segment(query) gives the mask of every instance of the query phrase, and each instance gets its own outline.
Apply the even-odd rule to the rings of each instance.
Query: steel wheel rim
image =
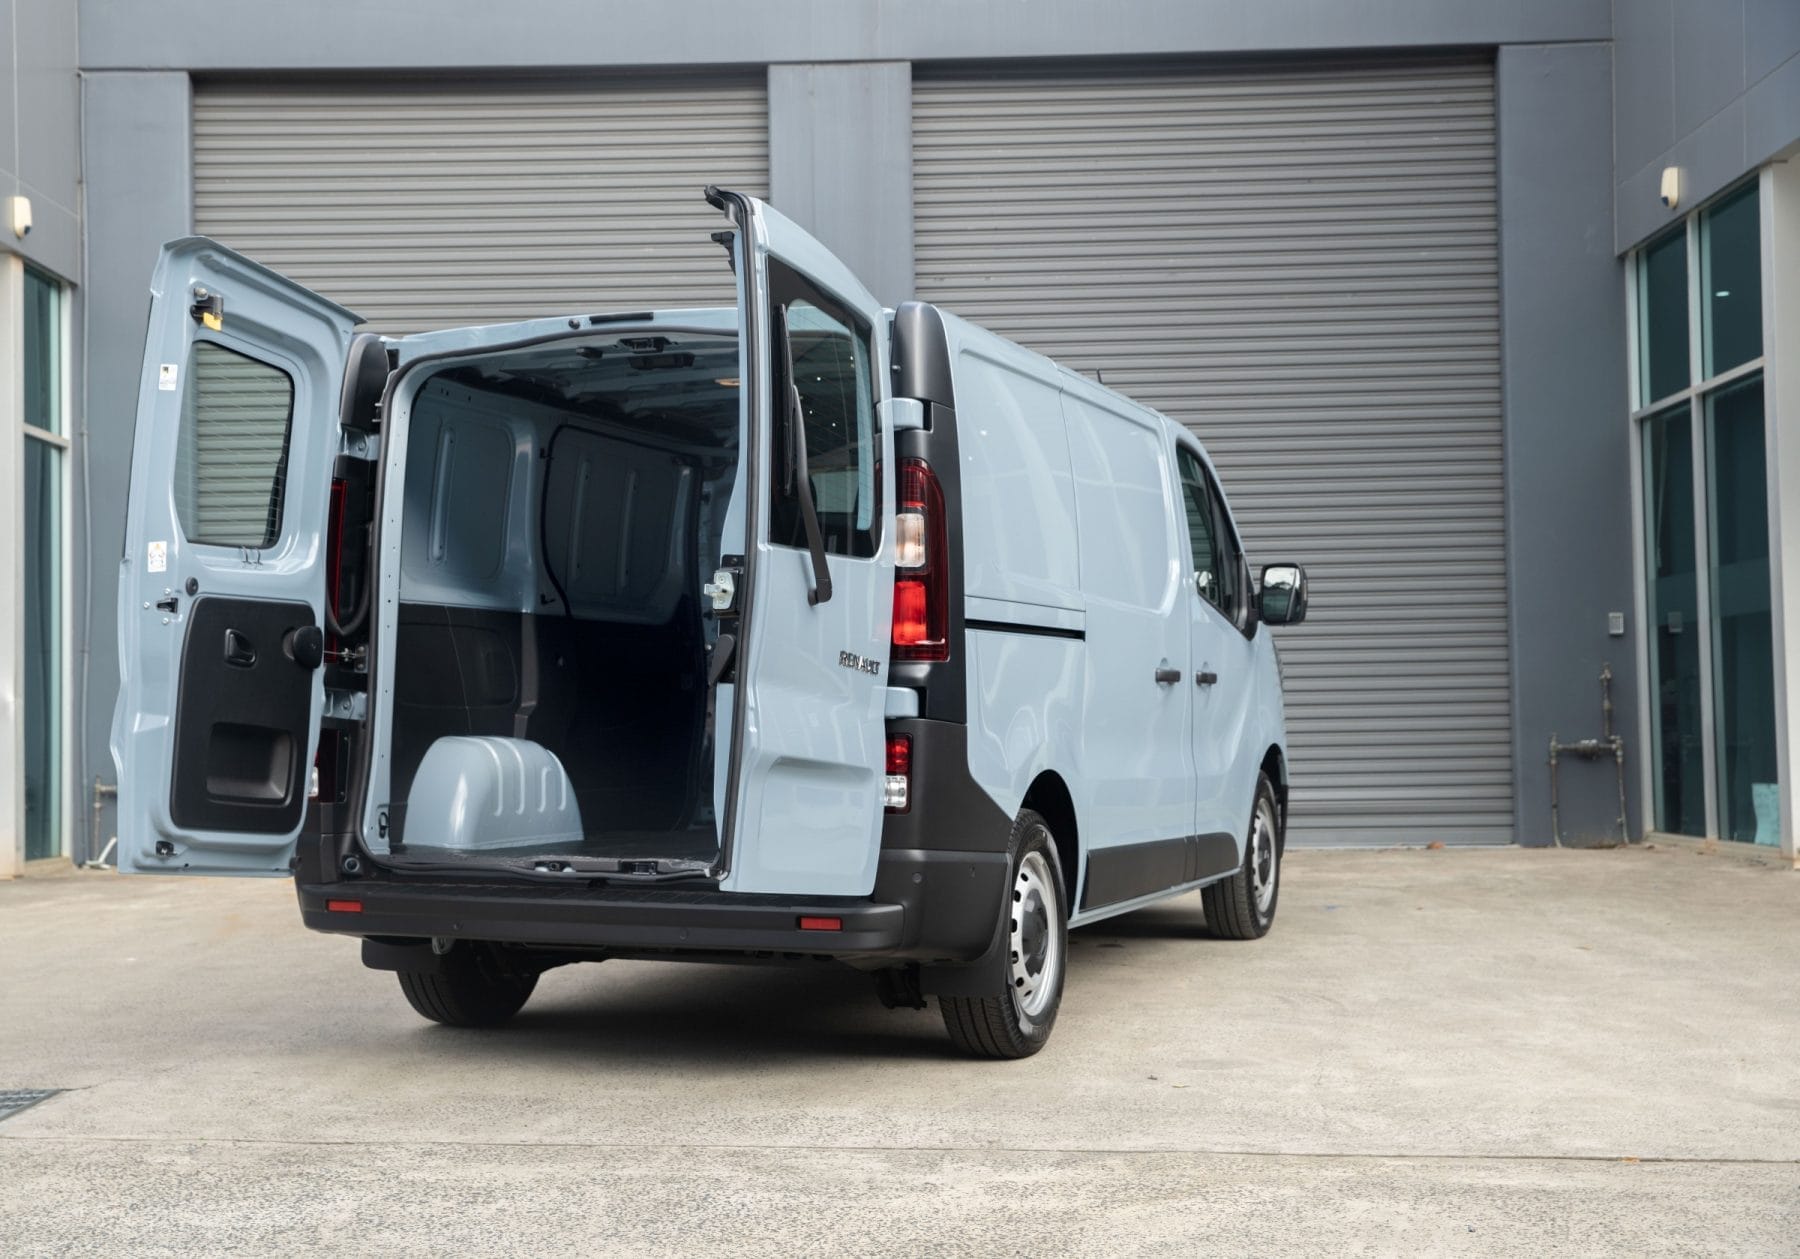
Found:
[[[1276,845],[1275,821],[1272,807],[1266,800],[1258,802],[1251,835],[1250,867],[1254,899],[1259,915],[1267,915],[1272,909],[1275,899],[1279,867]]]
[[[1016,873],[1010,903],[1009,972],[1015,1002],[1022,1014],[1035,1019],[1048,1007],[1059,982],[1063,959],[1062,937],[1064,928],[1058,906],[1053,873],[1042,851],[1032,851],[1023,858]]]

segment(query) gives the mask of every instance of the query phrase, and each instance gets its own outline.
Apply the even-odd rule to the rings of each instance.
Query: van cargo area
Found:
[[[555,872],[580,868],[660,871],[702,869],[719,855],[706,663],[718,623],[703,613],[701,589],[717,565],[739,450],[738,347],[734,331],[608,331],[416,368],[389,425],[388,477],[404,467],[404,494],[388,494],[383,529],[399,526],[398,581],[384,571],[380,589],[398,592],[380,608],[374,664],[377,704],[367,841],[372,852],[400,865],[494,863]]]

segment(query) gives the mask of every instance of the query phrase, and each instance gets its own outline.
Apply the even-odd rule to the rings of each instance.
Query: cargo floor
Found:
[[[392,855],[411,861],[454,863],[532,857],[709,860],[718,854],[718,841],[714,829],[709,825],[704,828],[678,832],[652,830],[612,832],[584,840],[580,845],[548,844],[530,842],[502,845],[474,850],[410,844],[396,844]]]

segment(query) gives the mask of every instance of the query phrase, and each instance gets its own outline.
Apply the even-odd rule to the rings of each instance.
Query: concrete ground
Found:
[[[1019,1064],[964,1061],[951,1053],[936,1012],[884,1011],[854,973],[613,962],[550,972],[517,1023],[500,1032],[448,1031],[413,1016],[391,976],[362,969],[354,941],[304,933],[286,883],[74,876],[0,886],[0,1086],[70,1089],[0,1124],[0,1254],[605,1254],[609,1255],[1800,1254],[1800,873],[1687,849],[1295,852],[1273,934],[1251,945],[1205,939],[1195,896],[1076,933],[1062,1017],[1047,1050]]]

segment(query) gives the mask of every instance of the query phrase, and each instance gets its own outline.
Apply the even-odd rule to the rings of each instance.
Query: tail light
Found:
[[[897,661],[940,661],[948,659],[948,547],[942,491],[935,474],[923,460],[908,457],[899,464],[896,522],[896,580],[893,605],[892,656]]]
[[[884,786],[884,804],[887,812],[904,813],[910,810],[911,741],[909,735],[888,735],[886,746],[886,776]]]

